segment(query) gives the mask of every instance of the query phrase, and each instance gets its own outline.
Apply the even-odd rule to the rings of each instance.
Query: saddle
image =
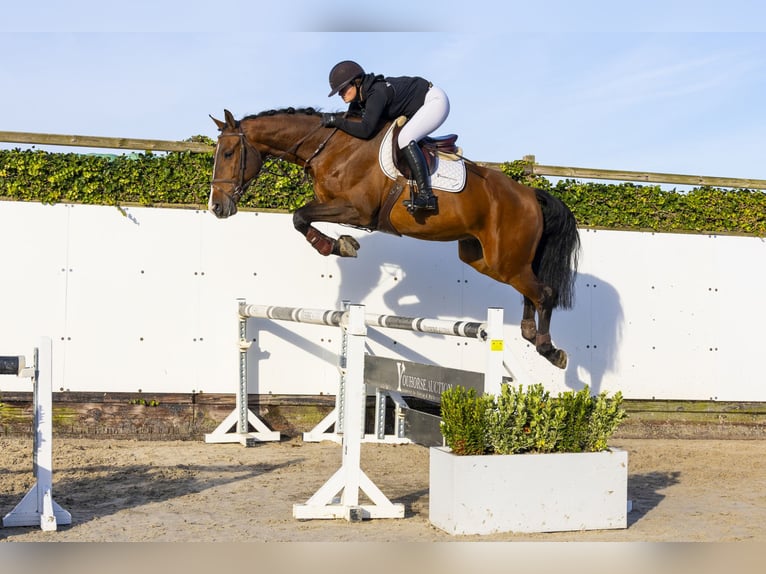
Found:
[[[466,175],[462,151],[456,144],[457,135],[451,134],[437,137],[428,136],[420,140],[418,144],[424,155],[433,188],[452,193],[460,192],[465,187]],[[395,121],[384,138],[379,151],[380,169],[394,182],[382,202],[375,228],[380,231],[397,235],[401,235],[390,221],[390,212],[412,175],[406,162],[403,158],[397,142],[399,132],[407,120],[402,116]]]
[[[430,176],[434,174],[438,166],[437,158],[442,157],[449,160],[454,161],[461,159],[462,155],[462,150],[455,144],[459,135],[453,134],[448,134],[439,136],[426,136],[417,142],[424,155]],[[411,177],[408,166],[401,156],[401,151],[398,146],[397,142],[399,133],[407,121],[406,117],[401,116],[394,123],[392,142],[392,155],[397,169],[408,177]]]

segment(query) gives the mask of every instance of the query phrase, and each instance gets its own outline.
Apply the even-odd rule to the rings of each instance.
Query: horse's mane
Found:
[[[322,113],[311,107],[299,108],[288,107],[286,108],[268,110],[246,116],[241,119],[246,120],[265,116],[288,115],[319,115]]]

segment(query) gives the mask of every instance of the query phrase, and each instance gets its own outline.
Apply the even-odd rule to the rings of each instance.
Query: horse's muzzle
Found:
[[[208,210],[219,219],[225,219],[237,213],[237,207],[236,203],[223,194],[218,194],[221,195],[220,199],[213,199],[212,194],[209,201]]]
[[[209,211],[219,219],[224,219],[236,214],[237,213],[237,209],[236,205],[232,204],[230,208],[226,209],[222,208],[221,204],[214,204],[209,207]]]

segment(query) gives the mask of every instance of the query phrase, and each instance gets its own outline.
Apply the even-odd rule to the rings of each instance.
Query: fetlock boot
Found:
[[[417,187],[417,193],[413,194],[411,202],[406,202],[410,211],[419,210],[437,210],[437,199],[432,193],[425,157],[415,141],[411,141],[402,151],[404,157],[410,169],[412,178],[414,179]]]

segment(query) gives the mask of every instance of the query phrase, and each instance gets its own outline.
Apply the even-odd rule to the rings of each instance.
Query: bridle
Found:
[[[259,154],[258,150],[252,145],[246,137],[240,126],[237,133],[222,133],[219,137],[219,143],[221,138],[228,137],[238,137],[240,140],[240,166],[238,179],[220,178],[213,178],[211,184],[230,184],[234,186],[234,190],[231,194],[221,191],[226,195],[236,204],[252,182],[245,182],[246,158],[247,151],[246,147],[257,154]]]
[[[255,178],[245,183],[246,156],[246,147],[260,156],[260,152],[249,142],[240,125],[238,129],[237,133],[222,133],[219,137],[219,143],[221,138],[228,137],[238,137],[240,140],[240,166],[238,179],[222,178],[213,178],[211,184],[230,184],[234,186],[233,193],[228,193],[222,190],[220,191],[236,204],[247,190]],[[307,174],[310,162],[320,153],[333,135],[337,132],[337,128],[334,128],[326,139],[321,142],[317,148],[304,163],[304,174]],[[289,154],[295,155],[299,147],[315,132],[323,126],[320,125],[293,145],[291,149],[284,152],[277,159]]]

